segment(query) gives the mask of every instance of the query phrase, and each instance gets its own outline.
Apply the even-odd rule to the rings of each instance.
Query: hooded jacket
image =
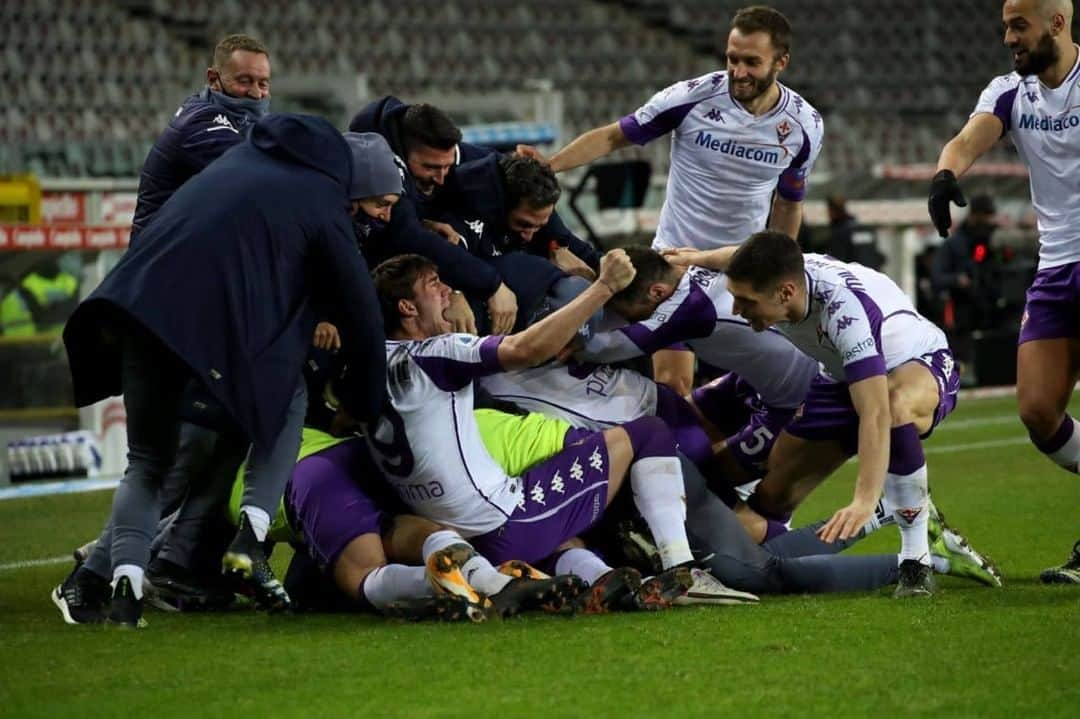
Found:
[[[452,245],[442,237],[424,227],[422,219],[442,219],[432,214],[431,199],[419,191],[404,161],[406,155],[401,135],[401,121],[409,106],[392,96],[386,96],[368,104],[357,113],[348,126],[351,132],[375,132],[384,136],[399,159],[405,175],[403,196],[393,209],[390,222],[382,232],[365,242],[365,253],[374,265],[397,254],[415,253],[431,259],[438,267],[441,279],[451,286],[474,298],[487,299],[495,292],[502,280],[496,269],[491,265],[477,259],[464,247]],[[458,143],[458,162],[476,160],[492,153],[490,149],[467,143]],[[440,189],[434,193],[436,197],[441,193]]]
[[[382,402],[385,384],[384,336],[378,303],[368,269],[357,249],[347,203],[353,164],[344,137],[323,118],[279,113],[256,122],[247,141],[233,148],[184,185],[169,199],[101,284],[75,311],[64,331],[78,407],[121,392],[120,348],[106,339],[117,310],[142,324],[178,356],[254,442],[273,443],[283,425],[286,409],[311,344],[316,321],[313,300],[334,307],[349,373],[337,393],[346,409],[358,419],[375,419]]]
[[[180,186],[233,146],[241,142],[257,118],[253,115],[227,108],[215,102],[208,88],[187,98],[177,110],[148,153],[140,173],[136,207],[132,224],[131,239],[133,243],[156,212]]]

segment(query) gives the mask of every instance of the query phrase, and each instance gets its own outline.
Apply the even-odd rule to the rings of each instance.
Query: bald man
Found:
[[[1008,132],[1029,172],[1031,193],[1039,229],[1039,269],[1029,290],[1019,336],[1017,390],[1020,416],[1035,446],[1057,464],[1076,475],[1080,461],[1080,425],[1066,410],[1080,372],[1080,201],[1080,108],[1077,99],[1080,88],[1080,50],[1071,37],[1073,8],[1071,0],[1007,0],[1001,9],[1005,44],[1012,53],[1015,72],[993,79],[980,97],[965,127],[943,147],[929,194],[929,215],[943,238],[952,224],[948,204],[967,205],[956,179]],[[1041,579],[1047,583],[1080,584],[1080,540],[1073,547],[1072,557],[1064,564],[1042,572]]]

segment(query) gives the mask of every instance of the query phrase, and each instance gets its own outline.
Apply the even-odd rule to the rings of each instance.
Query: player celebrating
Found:
[[[995,78],[982,93],[967,124],[942,150],[929,195],[929,215],[943,238],[951,225],[949,202],[967,205],[956,179],[1008,132],[1030,174],[1031,195],[1038,222],[1040,245],[1038,274],[1029,290],[1020,330],[1017,358],[1017,393],[1019,413],[1034,445],[1055,463],[1076,474],[1080,460],[1080,424],[1065,410],[1080,374],[1080,230],[1080,122],[1075,91],[1080,85],[1080,54],[1070,35],[1073,11],[1071,0],[1008,0],[1003,6],[1004,44],[1012,50],[1015,72]],[[1080,584],[1080,541],[1076,542],[1070,561],[1041,573],[1043,582]]]
[[[440,282],[433,265],[419,256],[402,256],[383,263],[374,273],[387,331],[387,399],[380,420],[366,435],[388,481],[417,513],[465,535],[479,552],[495,563],[517,558],[531,563],[573,546],[572,540],[597,522],[628,474],[634,502],[651,529],[666,573],[679,578],[688,591],[682,600],[723,603],[757,598],[727,589],[704,570],[695,567],[684,525],[686,512],[683,478],[672,432],[657,418],[645,417],[605,432],[567,434],[563,450],[515,476],[503,469],[485,448],[473,413],[473,380],[487,374],[526,367],[548,359],[565,346],[588,318],[632,279],[635,271],[622,250],[614,250],[601,259],[598,279],[572,302],[518,334],[482,338],[452,333],[444,312],[449,308],[449,289]]]
[[[853,502],[835,513],[820,531],[824,541],[854,537],[867,523],[883,490],[901,531],[900,576],[895,597],[930,596],[933,592],[932,565],[928,540],[929,504],[926,464],[921,442],[955,407],[959,378],[943,332],[916,312],[900,288],[885,275],[856,264],[843,263],[821,255],[804,255],[786,235],[768,231],[754,234],[742,246],[705,253],[690,251],[678,254],[678,261],[704,265],[726,273],[735,311],[761,333],[775,325],[800,350],[823,364],[824,373],[815,379],[800,411],[778,438],[770,455],[769,470],[754,495],[766,515],[790,511],[816,486],[855,453],[860,461]],[[987,561],[971,552],[972,558],[1001,583]]]

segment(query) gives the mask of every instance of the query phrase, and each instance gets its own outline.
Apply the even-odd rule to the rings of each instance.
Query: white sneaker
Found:
[[[718,605],[729,604],[754,603],[759,601],[758,597],[752,594],[732,589],[723,584],[706,570],[695,567],[691,569],[693,583],[685,595],[677,598],[672,603],[676,605],[714,604]]]

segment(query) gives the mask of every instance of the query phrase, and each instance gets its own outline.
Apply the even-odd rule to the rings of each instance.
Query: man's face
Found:
[[[1014,70],[1022,76],[1038,75],[1053,65],[1060,57],[1060,50],[1051,34],[1049,24],[1037,9],[1035,0],[1010,0],[1003,5],[1002,17],[1004,32],[1003,42],[1013,52]]]
[[[451,290],[446,284],[442,283],[437,273],[433,271],[429,271],[418,277],[413,286],[414,297],[411,303],[416,308],[418,324],[425,337],[431,337],[452,332],[452,325],[444,316],[450,305]]]
[[[426,196],[430,196],[438,186],[442,186],[449,171],[454,165],[456,157],[456,147],[447,150],[421,145],[406,151],[406,165],[419,191]]]
[[[399,201],[399,196],[395,194],[390,194],[386,195],[352,200],[350,210],[351,215],[355,217],[361,214],[385,222],[389,222],[392,208]]]
[[[777,58],[775,49],[768,34],[764,32],[755,32],[744,35],[737,29],[733,28],[729,34],[726,54],[730,91],[733,98],[744,103],[752,101],[769,90],[775,81],[778,73],[786,67],[788,60],[787,54]]]
[[[212,89],[235,98],[247,98],[259,100],[270,96],[270,63],[266,54],[237,49],[220,69],[211,68],[207,71],[208,83]]]
[[[776,324],[787,319],[788,305],[793,287],[787,287],[792,283],[783,283],[769,291],[756,291],[749,282],[739,282],[728,278],[727,287],[733,298],[733,312],[746,320],[755,331],[761,332]]]
[[[524,243],[530,241],[535,234],[547,224],[554,210],[554,204],[539,209],[531,207],[525,203],[521,203],[507,214],[507,226],[510,231],[519,235]]]

